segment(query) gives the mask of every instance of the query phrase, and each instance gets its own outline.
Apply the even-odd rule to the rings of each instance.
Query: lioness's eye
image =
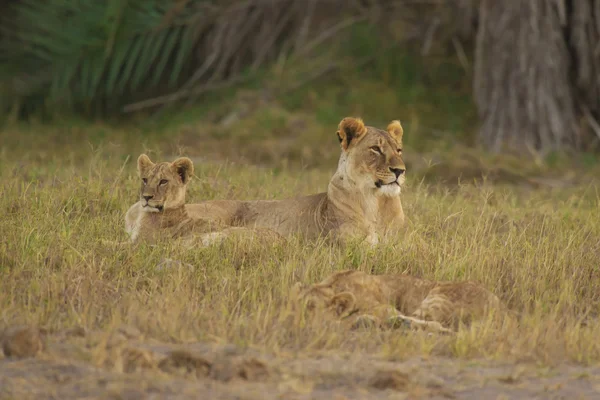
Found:
[[[380,147],[378,146],[374,146],[370,147],[371,150],[379,154],[382,154],[382,151]]]
[[[400,155],[402,153],[402,149],[397,149],[397,151]]]
[[[147,183],[147,179],[146,178],[142,178],[142,181],[145,186]]]
[[[159,182],[160,185],[164,185],[168,183],[168,181],[164,179]]]

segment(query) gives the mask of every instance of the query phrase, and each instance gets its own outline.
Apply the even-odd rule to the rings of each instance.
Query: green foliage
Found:
[[[307,96],[318,96],[313,111],[320,122],[334,123],[350,112],[358,113],[369,119],[382,122],[424,109],[428,121],[432,115],[439,121],[433,128],[464,132],[473,114],[470,102],[469,76],[456,62],[430,57],[425,59],[409,48],[391,28],[381,29],[380,24],[362,23],[349,24],[327,40],[319,42],[319,30],[307,38],[309,52],[300,54],[288,49],[295,35],[302,35],[293,18],[304,18],[303,10],[290,14],[290,31],[272,32],[277,40],[265,48],[259,27],[277,20],[269,20],[275,9],[286,13],[286,6],[265,6],[256,12],[250,9],[247,2],[216,2],[205,0],[178,2],[163,0],[132,1],[54,0],[44,1],[22,0],[0,19],[4,39],[0,44],[0,53],[5,55],[0,66],[0,113],[12,110],[23,114],[43,110],[55,115],[73,111],[86,114],[119,112],[125,104],[190,87],[208,79],[213,83],[226,78],[229,68],[236,68],[236,73],[247,78],[250,73],[254,79],[245,86],[271,86],[275,90],[312,76],[327,64],[339,63],[332,71],[315,80],[309,79],[297,89],[284,94],[284,100],[291,109],[307,106]],[[264,60],[277,60],[272,68],[260,67]],[[277,80],[278,70],[286,70],[284,81]],[[230,37],[227,43],[217,37],[221,30],[223,35]],[[332,18],[332,23],[342,21],[346,14]],[[259,16],[249,22],[244,13]],[[215,53],[210,49],[219,46],[219,52]]]
[[[4,63],[0,77],[10,78],[0,89],[17,101],[32,108],[43,106],[52,110],[77,109],[81,111],[93,111],[95,107],[99,109],[115,109],[124,101],[134,98],[136,93],[148,93],[159,88],[173,88],[179,83],[193,55],[192,51],[202,32],[201,27],[206,16],[201,7],[203,1],[194,1],[183,14],[173,12],[174,3],[164,0],[130,1],[58,0],[48,1],[22,0],[14,7],[13,12],[2,18],[2,30],[7,37],[1,50],[10,56]]]
[[[0,49],[7,57],[0,68],[0,101],[0,114],[11,110],[18,116],[44,111],[53,116],[69,114],[118,114],[124,105],[158,95],[192,87],[191,81],[206,60],[212,39],[218,14],[228,8],[206,0],[194,0],[174,4],[166,0],[130,1],[54,0],[42,2],[25,0],[18,3],[1,21],[5,39]],[[432,139],[436,142],[470,138],[476,118],[471,96],[469,73],[457,62],[454,54],[438,54],[424,57],[395,33],[376,24],[362,22],[349,25],[329,40],[312,47],[310,54],[278,53],[279,47],[272,48],[277,60],[272,66],[249,70],[243,66],[237,72],[248,79],[244,85],[246,89],[260,88],[277,94],[285,113],[313,115],[317,123],[331,128],[347,115],[358,115],[376,125],[384,125],[392,119],[400,118],[409,133],[406,142],[418,149],[428,148]],[[241,123],[246,126],[257,122],[257,130],[263,137],[278,135],[287,128],[281,115],[273,116],[269,109],[248,114]],[[217,121],[236,113],[236,104],[228,108],[233,88],[226,88],[216,93],[203,94],[203,103],[190,112],[195,120],[218,104],[226,105],[225,115],[211,119]],[[205,77],[194,84],[202,84],[231,60],[233,47],[221,50],[217,67],[208,65]],[[262,56],[260,52],[240,55],[241,64],[248,65]],[[257,35],[256,42],[244,42],[241,46],[247,50],[262,45]],[[333,69],[316,79],[309,78],[331,64]],[[178,108],[164,108],[162,114],[181,114]],[[238,34],[240,30],[233,22],[223,28]],[[153,118],[149,123],[154,131],[162,118]],[[226,129],[214,135],[231,135],[231,130]]]

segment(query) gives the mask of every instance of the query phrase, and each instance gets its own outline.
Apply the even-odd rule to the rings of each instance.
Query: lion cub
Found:
[[[186,190],[194,170],[192,161],[186,157],[181,157],[171,162],[153,163],[147,155],[141,154],[137,160],[138,173],[141,180],[140,195],[140,200],[130,207],[125,216],[126,230],[133,242],[142,241],[152,242],[160,238],[176,238],[181,239],[181,243],[189,247],[197,245],[206,246],[223,240],[229,236],[234,235],[238,238],[252,238],[257,236],[262,240],[281,240],[280,236],[273,231],[235,227],[227,227],[217,222],[208,220],[198,215],[198,204],[186,204]]]
[[[499,315],[504,315],[505,307],[495,295],[477,283],[467,281],[461,282],[440,282],[422,279],[403,274],[370,275],[361,271],[349,270],[334,273],[318,284],[307,286],[297,283],[292,290],[292,298],[304,305],[310,311],[323,311],[330,316],[351,321],[353,327],[368,325],[385,325],[392,327],[398,324],[413,328],[436,332],[450,333],[457,329],[460,324],[469,324],[471,321],[481,319],[490,312],[499,311]]]

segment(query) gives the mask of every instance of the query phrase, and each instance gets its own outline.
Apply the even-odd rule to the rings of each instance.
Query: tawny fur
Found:
[[[181,157],[172,162],[153,163],[146,155],[142,154],[138,159],[138,173],[141,180],[140,195],[140,200],[130,207],[125,216],[126,230],[133,242],[144,241],[152,243],[160,239],[181,239],[181,244],[190,247],[198,245],[206,246],[223,241],[230,235],[234,235],[239,239],[258,237],[259,239],[272,241],[281,239],[276,232],[258,229],[230,228],[213,220],[203,219],[197,204],[186,204],[186,196],[187,186],[193,173],[193,163],[189,158]]]
[[[305,305],[309,310],[318,309],[333,317],[347,319],[355,326],[371,323],[378,325],[391,325],[400,323],[419,329],[440,332],[450,332],[457,329],[460,324],[469,324],[473,321],[482,319],[493,310],[496,316],[504,316],[506,309],[498,297],[477,283],[468,281],[458,282],[440,282],[422,279],[403,274],[370,275],[361,271],[350,270],[335,273],[318,284],[306,287],[297,283],[292,292],[292,299]]]
[[[374,245],[381,239],[400,228],[405,218],[400,199],[400,189],[404,181],[405,165],[402,158],[402,127],[398,121],[392,121],[386,130],[365,126],[361,119],[345,118],[340,123],[337,133],[342,149],[337,170],[329,183],[327,192],[308,196],[279,200],[263,200],[253,201],[223,200],[207,201],[185,207],[187,214],[216,226],[270,230],[285,237],[298,233],[310,239],[328,237],[344,242],[352,240],[361,241]],[[238,231],[232,229],[220,232],[224,238]]]

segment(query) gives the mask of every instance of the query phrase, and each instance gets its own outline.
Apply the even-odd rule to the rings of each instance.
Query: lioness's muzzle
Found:
[[[399,186],[400,186],[400,182],[397,180],[394,181],[389,183],[385,183],[381,180],[379,180],[375,182],[375,184],[377,188],[381,188],[383,186],[391,185],[395,184]]]
[[[163,211],[164,207],[162,204],[152,204],[148,202],[146,202],[142,204],[143,209],[144,208],[153,208],[158,210],[159,211]]]

